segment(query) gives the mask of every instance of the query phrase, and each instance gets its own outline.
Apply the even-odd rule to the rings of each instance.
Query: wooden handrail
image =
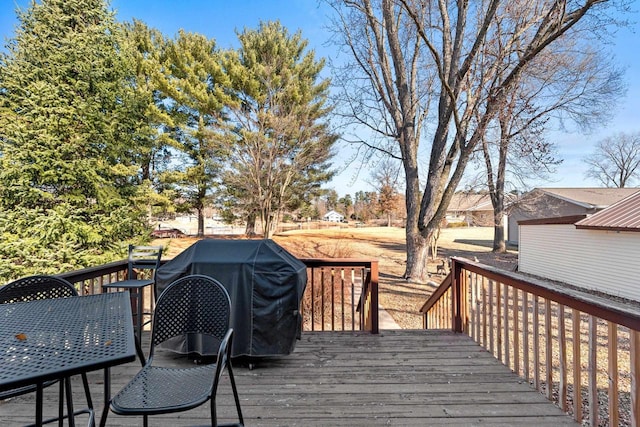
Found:
[[[502,270],[463,258],[453,257],[452,264],[456,263],[467,271],[479,274],[488,279],[493,280],[546,299],[563,304],[568,307],[632,329],[640,331],[640,305],[636,303],[626,303],[590,293],[541,279],[518,273]]]
[[[583,416],[589,416],[589,425],[598,425],[600,414],[605,413],[611,425],[617,425],[623,412],[632,425],[640,425],[640,304],[607,297],[566,285],[518,273],[502,270],[459,257],[453,257],[451,272],[422,307],[425,328],[447,328],[467,334],[479,344],[564,410],[571,413],[576,421],[583,422]],[[632,402],[621,407],[620,402]],[[590,409],[583,412],[583,406]]]
[[[444,294],[447,291],[451,288],[452,280],[452,276],[450,272],[443,280],[436,290],[431,294],[427,300],[423,305],[420,310],[421,313],[427,313],[440,299]]]

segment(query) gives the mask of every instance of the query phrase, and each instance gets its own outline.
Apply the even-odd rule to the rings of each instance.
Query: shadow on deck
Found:
[[[465,335],[435,330],[393,330],[374,335],[364,332],[305,332],[292,355],[274,359],[261,359],[253,370],[236,362],[234,368],[246,426],[361,426],[384,425],[407,426],[443,425],[540,426],[577,425],[557,407]],[[34,395],[29,395],[0,403],[0,417],[3,425],[23,425],[33,421]],[[209,419],[209,403],[185,413],[150,417],[150,426],[164,426],[206,424]],[[220,422],[234,422],[235,412],[229,384],[225,378],[218,396],[218,414]],[[112,368],[112,391],[116,393],[141,366],[137,362]],[[89,374],[95,406],[102,405],[103,376],[101,371]],[[109,413],[107,426],[142,425],[142,418],[124,417]],[[57,387],[45,389],[45,415],[56,415]],[[79,379],[74,379],[74,402],[78,408],[85,403]]]

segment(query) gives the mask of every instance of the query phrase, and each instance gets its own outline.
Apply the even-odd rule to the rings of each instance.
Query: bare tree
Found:
[[[399,209],[399,205],[401,198],[398,188],[398,183],[400,171],[399,168],[392,159],[386,158],[377,164],[377,167],[371,173],[372,182],[378,193],[378,208],[380,213],[386,217],[388,227],[392,226],[392,220],[393,216]]]
[[[578,40],[571,38],[562,38],[533,60],[514,82],[514,90],[506,96],[495,116],[495,129],[489,127],[481,143],[483,158],[486,170],[486,180],[494,211],[494,233],[493,252],[502,252],[506,250],[504,229],[505,203],[505,187],[507,183],[507,165],[510,165],[510,175],[521,183],[532,177],[544,178],[562,162],[555,157],[555,145],[546,140],[545,133],[549,128],[558,126],[560,121],[568,120],[585,129],[606,121],[611,115],[613,101],[623,93],[621,78],[622,74],[604,52],[593,49],[591,41],[585,37]],[[504,43],[494,43],[486,48],[485,54],[508,62],[501,47]],[[514,19],[523,9],[518,7],[510,9],[496,20]],[[513,182],[512,189],[518,188]]]
[[[424,282],[428,276],[426,265],[428,242],[444,217],[449,203],[477,146],[508,95],[513,91],[521,74],[537,56],[560,37],[579,36],[576,24],[586,18],[595,19],[605,12],[606,0],[533,0],[516,4],[526,10],[517,20],[505,21],[498,32],[496,16],[513,6],[513,1],[489,0],[483,2],[449,1],[428,2],[419,0],[352,0],[332,3],[339,14],[343,41],[361,72],[354,78],[356,68],[352,68],[351,81],[367,82],[379,101],[373,108],[362,108],[361,97],[347,99],[355,118],[367,124],[373,110],[378,124],[371,127],[397,143],[397,149],[389,151],[402,159],[405,171],[407,218],[407,262],[405,277]],[[421,195],[417,156],[423,123],[422,119],[427,117],[429,101],[437,102],[437,108],[429,118],[431,123],[430,152],[424,190]],[[515,41],[506,47],[510,53],[508,62],[482,57],[485,45],[497,34],[512,34]],[[421,86],[418,82],[429,82],[433,77],[435,86]],[[418,88],[429,88],[421,93]]]
[[[607,187],[614,187],[623,188],[633,184],[640,178],[640,132],[633,133],[621,133],[605,138],[597,143],[594,152],[582,159],[590,167],[585,176],[595,179]]]
[[[352,59],[336,70],[334,81],[340,86],[341,92],[337,101],[348,124],[356,125],[369,131],[366,137],[355,141],[370,152],[380,152],[397,159],[401,159],[405,176],[406,234],[408,265],[420,266],[419,259],[426,260],[425,252],[428,242],[421,234],[418,225],[420,186],[418,151],[424,121],[428,111],[429,94],[434,77],[433,70],[426,66],[424,47],[407,14],[392,0],[375,1],[368,0],[358,1],[327,0],[337,12],[335,24],[336,35]],[[419,279],[423,274],[412,274]],[[424,277],[428,274],[424,265]]]

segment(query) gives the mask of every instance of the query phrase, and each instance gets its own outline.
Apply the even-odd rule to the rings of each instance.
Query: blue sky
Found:
[[[301,29],[303,37],[309,40],[309,47],[315,50],[317,55],[328,57],[335,54],[326,45],[329,35],[325,28],[329,11],[326,6],[319,5],[316,0],[242,0],[238,1],[204,0],[111,0],[111,7],[117,11],[117,18],[122,21],[137,18],[158,29],[168,36],[174,36],[181,28],[188,31],[201,33],[216,40],[218,45],[223,48],[237,47],[236,30],[241,31],[245,28],[256,28],[260,21],[278,20],[293,33]],[[626,69],[625,79],[629,88],[626,97],[620,101],[611,122],[586,135],[578,133],[554,133],[553,139],[559,148],[559,156],[565,160],[551,182],[539,182],[535,186],[554,187],[574,187],[597,186],[597,183],[584,178],[585,168],[580,159],[591,151],[596,142],[607,136],[620,132],[631,132],[640,131],[640,56],[638,47],[640,40],[640,25],[636,21],[629,28],[619,29],[612,49],[619,64]],[[370,178],[365,170],[360,175],[360,179],[353,181],[353,168],[345,170],[343,161],[349,156],[349,150],[343,148],[333,165],[342,171],[327,187],[332,187],[341,195],[361,190],[366,191],[373,190],[366,181]],[[24,8],[29,4],[29,0],[0,0],[0,33],[3,43],[12,36],[17,23],[14,10],[17,6]],[[629,19],[638,20],[636,14]]]

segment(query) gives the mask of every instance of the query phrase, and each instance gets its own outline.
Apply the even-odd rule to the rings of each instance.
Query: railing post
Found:
[[[631,425],[636,426],[640,424],[640,332],[635,330],[630,330],[630,359],[631,393]]]
[[[452,260],[452,294],[453,298],[452,302],[453,332],[463,333],[463,311],[464,307],[463,298],[463,288],[462,265],[453,259]]]
[[[371,261],[371,284],[370,282],[371,302],[370,314],[371,334],[379,334],[379,310],[378,287],[378,281],[379,277],[378,272],[378,261]]]

